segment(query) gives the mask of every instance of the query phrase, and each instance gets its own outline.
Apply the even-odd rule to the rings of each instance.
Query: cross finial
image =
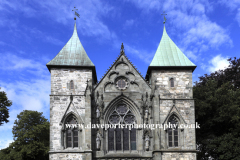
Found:
[[[80,15],[75,11],[79,10],[74,6],[74,9],[71,11],[74,11],[74,20],[76,20],[76,15],[79,19],[80,17]]]
[[[121,49],[121,54],[124,54],[124,46],[122,42]]]
[[[162,12],[164,13],[160,14],[164,16],[164,23],[163,21],[164,25],[166,23],[166,19],[165,15],[167,15],[165,12],[165,11]]]

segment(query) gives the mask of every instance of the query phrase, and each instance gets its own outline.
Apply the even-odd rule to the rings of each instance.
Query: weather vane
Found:
[[[79,19],[80,17],[80,16],[76,11],[79,9],[76,9],[75,5],[74,8],[75,9],[71,10],[75,12],[75,15],[74,20],[76,20],[76,15]]]
[[[163,21],[164,25],[166,23],[166,19],[165,15],[168,15],[164,12],[166,11],[163,11],[163,14],[160,14],[164,16],[164,23]]]

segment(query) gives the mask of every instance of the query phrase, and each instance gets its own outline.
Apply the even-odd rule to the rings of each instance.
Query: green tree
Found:
[[[196,130],[197,144],[199,151],[198,155],[198,159],[208,160],[210,156],[211,157],[217,160],[219,159],[230,160],[239,160],[240,158],[240,94],[240,85],[239,81],[240,75],[239,69],[240,63],[240,59],[233,58],[235,59],[229,59],[230,64],[227,69],[218,71],[214,73],[200,77],[200,81],[196,83],[193,89],[196,107],[196,121],[200,124],[201,128]]]
[[[48,160],[49,158],[48,154],[49,148],[49,123],[47,120],[40,112],[26,110],[17,115],[17,120],[15,120],[14,124],[15,124],[12,131],[14,139],[14,142],[7,148],[0,151],[0,159],[4,159],[9,160],[13,159],[16,160]]]
[[[5,123],[9,122],[8,117],[9,119],[9,111],[8,106],[9,108],[12,104],[13,103],[9,100],[8,99],[6,93],[4,91],[0,91],[0,127],[5,121]]]

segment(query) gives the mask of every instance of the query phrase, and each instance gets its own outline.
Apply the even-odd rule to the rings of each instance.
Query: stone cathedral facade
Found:
[[[75,22],[73,34],[71,38],[57,55],[47,65],[51,75],[50,116],[50,160],[196,160],[196,145],[195,128],[180,128],[180,125],[186,125],[195,124],[195,110],[192,89],[192,73],[196,67],[180,50],[169,37],[164,26],[163,34],[161,40],[154,57],[148,68],[146,76],[142,77],[125,53],[123,43],[120,52],[115,62],[111,65],[102,79],[98,81],[95,67],[85,51],[79,39]],[[140,127],[143,123],[147,126],[154,124],[154,125],[175,124],[175,129],[168,127],[164,128],[156,127],[153,129],[146,127]],[[107,125],[120,124],[125,125],[124,128],[118,125],[114,128],[107,129],[95,126],[92,124],[109,124]],[[131,128],[129,124],[139,125],[140,128]],[[68,128],[67,125],[74,125],[78,123],[77,127]]]

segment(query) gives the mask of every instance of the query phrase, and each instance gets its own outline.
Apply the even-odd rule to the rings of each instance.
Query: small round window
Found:
[[[128,83],[126,79],[124,78],[120,78],[122,79],[118,79],[116,83],[116,87],[121,90],[123,90],[127,88],[128,87]]]
[[[117,82],[117,84],[120,89],[124,89],[126,87],[126,83],[125,80],[121,79]]]

